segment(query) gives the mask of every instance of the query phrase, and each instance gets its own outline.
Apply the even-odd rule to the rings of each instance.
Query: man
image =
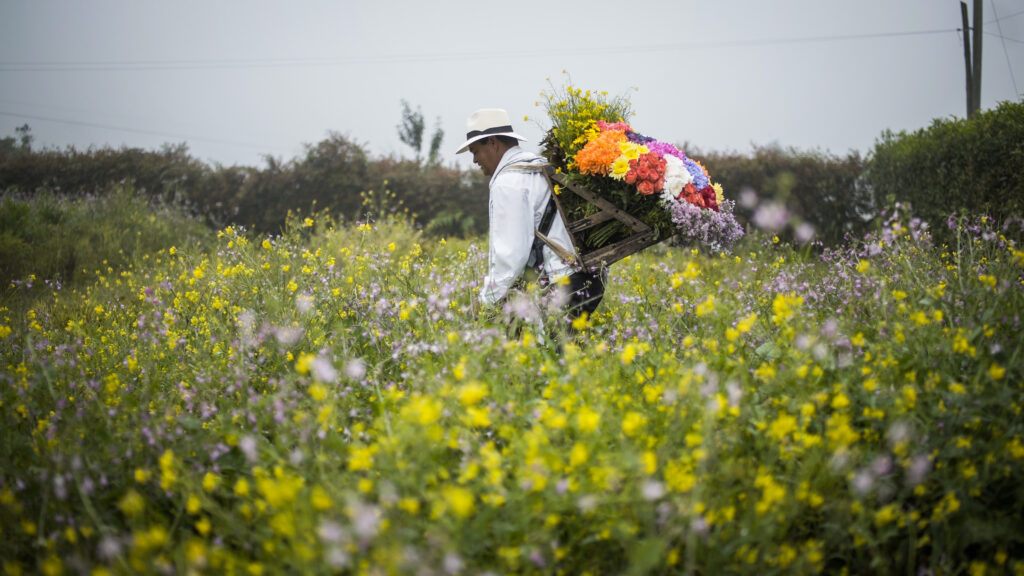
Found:
[[[502,303],[509,291],[528,267],[541,268],[543,281],[553,283],[569,276],[569,294],[568,310],[570,322],[584,312],[592,314],[603,296],[604,284],[602,275],[576,270],[550,246],[537,240],[535,233],[542,224],[546,210],[554,210],[549,182],[543,171],[548,162],[543,158],[520,148],[518,144],[526,139],[513,131],[507,112],[501,109],[481,109],[470,115],[467,124],[467,140],[456,153],[471,152],[474,161],[489,178],[489,241],[488,270],[480,295],[482,304],[492,306]],[[566,256],[572,255],[572,243],[561,218],[554,212],[548,217],[550,228],[540,232]]]

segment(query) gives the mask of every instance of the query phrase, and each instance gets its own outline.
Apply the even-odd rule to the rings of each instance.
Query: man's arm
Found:
[[[508,290],[524,270],[528,260],[534,237],[533,215],[526,190],[521,187],[505,185],[496,181],[491,191],[489,203],[489,261],[488,274],[484,282],[481,299],[484,304],[492,305],[504,298]]]

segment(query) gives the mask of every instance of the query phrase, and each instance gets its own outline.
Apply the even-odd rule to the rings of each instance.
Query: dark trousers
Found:
[[[605,284],[605,277],[602,272],[592,273],[580,270],[569,277],[569,286],[570,298],[567,307],[568,318],[570,322],[586,312],[588,316],[592,315],[599,305],[604,296]]]

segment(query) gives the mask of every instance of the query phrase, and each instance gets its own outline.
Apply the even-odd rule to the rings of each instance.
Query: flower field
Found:
[[[727,255],[656,246],[616,264],[599,314],[578,324],[578,341],[558,350],[551,333],[525,332],[509,339],[501,319],[474,304],[486,263],[485,244],[427,240],[400,219],[336,226],[325,213],[298,220],[282,235],[258,236],[227,227],[211,242],[166,247],[80,287],[9,287],[0,306],[0,414],[0,556],[5,574],[189,573],[194,574],[506,574],[845,573],[1024,574],[1024,375],[1024,256],[1020,221],[1008,229],[983,220],[956,219],[958,246],[933,246],[926,228],[897,206],[870,237],[824,251],[775,243],[770,235],[750,234]],[[506,313],[546,319],[544,299],[530,292]]]

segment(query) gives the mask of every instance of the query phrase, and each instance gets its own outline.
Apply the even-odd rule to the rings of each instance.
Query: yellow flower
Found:
[[[1001,366],[998,364],[993,363],[990,367],[988,371],[989,376],[994,380],[1001,380],[1005,375],[1006,371],[1005,367]]]
[[[327,387],[326,387],[321,384],[317,383],[310,386],[309,391],[310,396],[317,402],[321,402],[327,397],[328,391]],[[302,359],[300,356],[300,361]]]
[[[211,523],[207,517],[201,517],[194,525],[197,531],[204,537],[208,535],[211,529]]]
[[[618,180],[623,180],[628,172],[629,170],[629,161],[625,156],[621,156],[612,163],[609,173],[609,177]]]
[[[776,440],[781,442],[786,436],[792,434],[797,428],[797,422],[796,418],[788,414],[783,413],[778,416],[774,422],[770,425],[768,430],[769,436]]]
[[[775,482],[774,477],[762,472],[755,479],[754,486],[762,488],[762,496],[755,506],[757,513],[762,515],[773,509],[775,505],[782,501],[786,495],[786,488]]]
[[[641,414],[637,412],[628,412],[622,422],[622,428],[624,433],[628,436],[633,436],[646,425],[646,418]]]
[[[894,504],[890,504],[878,510],[875,514],[874,522],[877,527],[882,527],[892,522],[896,517],[896,510]]]
[[[716,205],[721,206],[724,200],[724,190],[722,185],[716,182],[712,184],[712,189],[714,190],[716,198]]]
[[[319,511],[323,511],[329,509],[333,503],[330,497],[322,486],[317,485],[312,488],[310,499],[314,508]]]
[[[752,313],[747,316],[743,318],[737,323],[736,330],[743,334],[749,332],[753,326],[756,321],[758,317],[756,313]]]
[[[581,432],[589,432],[593,431],[598,427],[601,415],[587,407],[583,407],[577,414],[577,425]]]
[[[588,326],[588,315],[585,311],[577,317],[572,321],[572,328],[577,331],[581,331],[585,330]]]
[[[248,495],[250,491],[249,485],[248,481],[244,478],[239,478],[234,487],[234,494],[240,497],[244,497]]]
[[[217,475],[211,472],[207,472],[204,476],[202,481],[202,485],[204,490],[209,493],[214,491],[219,485],[221,480]]]
[[[428,426],[438,421],[442,415],[443,405],[437,399],[427,396],[418,396],[411,399],[400,411],[401,416],[411,422],[417,423],[423,426]]]
[[[301,353],[295,363],[295,368],[298,373],[303,374],[308,374],[315,358],[314,354],[306,353]],[[311,389],[311,394],[313,393]]]
[[[452,511],[458,518],[466,518],[472,514],[475,508],[475,503],[473,493],[464,488],[456,486],[446,486],[442,492],[442,496],[448,509]]]
[[[772,320],[778,327],[793,317],[797,308],[803,304],[803,298],[794,294],[777,294],[772,305],[774,314]]]
[[[696,309],[696,313],[698,317],[702,317],[707,315],[714,311],[715,303],[715,298],[713,294],[710,294],[705,300],[697,305]]]
[[[201,507],[201,502],[197,496],[193,494],[189,496],[186,502],[186,511],[190,514],[195,515],[200,511]]]
[[[666,485],[668,489],[676,492],[683,493],[688,492],[694,488],[696,484],[696,478],[692,471],[692,467],[677,460],[672,460],[666,465],[664,475]]]
[[[368,446],[364,447],[354,446],[351,449],[348,464],[348,470],[353,471],[370,470],[373,465],[373,455],[376,451],[375,446]]]
[[[145,503],[141,495],[133,489],[129,489],[119,501],[118,505],[122,512],[127,516],[137,516],[141,514],[145,507]]]
[[[160,484],[162,489],[168,490],[173,487],[177,479],[175,459],[173,451],[168,449],[163,453],[159,459],[159,464],[161,471],[161,480]]]
[[[841,409],[849,406],[850,402],[848,397],[843,393],[839,393],[832,399],[831,406],[835,409]]]
[[[486,386],[477,381],[473,381],[460,388],[457,395],[460,402],[465,406],[471,406],[476,404],[486,397],[488,392]]]
[[[654,474],[657,470],[657,456],[654,452],[650,451],[646,451],[643,455],[642,459],[643,459],[644,472],[649,475]]]
[[[637,353],[637,347],[632,344],[627,344],[624,348],[620,355],[620,360],[622,364],[627,365],[632,363]]]
[[[477,428],[484,428],[491,425],[490,414],[489,410],[486,406],[482,407],[471,406],[467,410],[467,414],[470,426]]]
[[[588,458],[588,451],[585,445],[577,441],[570,450],[569,461],[571,467],[576,467],[586,462]]]

